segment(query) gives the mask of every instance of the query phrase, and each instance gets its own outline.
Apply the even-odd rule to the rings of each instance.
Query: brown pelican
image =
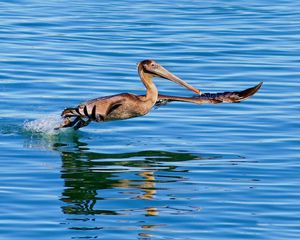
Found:
[[[145,115],[151,110],[154,105],[161,105],[168,102],[177,101],[189,102],[198,104],[209,103],[234,102],[238,102],[249,97],[258,91],[262,84],[261,83],[254,87],[238,92],[229,92],[213,94],[207,93],[201,94],[200,90],[197,89],[187,83],[168,71],[159,64],[153,60],[144,60],[138,64],[137,68],[141,79],[147,90],[146,95],[136,95],[128,93],[123,93],[115,95],[102,97],[90,100],[74,108],[66,108],[61,115],[64,120],[64,122],[55,129],[70,127],[77,129],[88,125],[92,121],[101,122],[126,119]],[[192,97],[182,97],[159,95],[156,87],[152,80],[153,77],[158,77],[167,79],[179,84],[198,94],[198,96]]]

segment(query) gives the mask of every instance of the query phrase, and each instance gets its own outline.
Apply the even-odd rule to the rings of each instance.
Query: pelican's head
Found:
[[[167,79],[172,81],[183,86],[192,91],[198,94],[202,93],[200,91],[179,78],[173,74],[171,73],[159,64],[153,60],[144,60],[137,64],[138,70],[139,72],[143,72],[145,74],[149,74],[151,78],[152,77],[159,77]]]

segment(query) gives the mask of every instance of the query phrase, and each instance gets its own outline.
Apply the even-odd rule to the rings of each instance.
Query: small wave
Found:
[[[59,130],[55,130],[55,126],[56,127],[60,125],[62,121],[61,117],[56,115],[51,115],[53,116],[49,116],[34,120],[30,121],[26,121],[24,124],[24,129],[27,131],[35,133],[43,133],[51,135],[60,133],[59,132]]]
[[[24,142],[24,147],[32,149],[47,150],[52,150],[56,149],[60,147],[66,147],[64,146],[70,147],[74,145],[74,141],[77,142],[78,132],[73,130],[73,128],[66,128],[55,130],[55,128],[61,124],[63,120],[59,115],[54,113],[37,119],[24,122],[22,131],[24,134],[25,139]]]

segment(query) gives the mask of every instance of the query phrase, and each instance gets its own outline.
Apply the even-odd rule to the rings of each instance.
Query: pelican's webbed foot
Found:
[[[71,118],[68,117],[64,118],[64,119],[63,123],[59,125],[60,126],[54,128],[54,130],[57,130],[61,128],[73,127],[80,119],[80,117],[76,117],[76,118],[72,120]]]
[[[82,119],[80,119],[73,128],[75,129],[73,130],[78,130],[79,128],[87,126],[91,121],[90,119],[86,120],[86,121]]]
[[[80,117],[78,117],[71,119],[70,117],[66,117],[65,119],[64,117],[64,122],[59,126],[53,129],[56,130],[57,130],[61,128],[64,128],[73,127],[75,131],[76,130],[80,128],[88,125],[91,121],[92,120],[84,120]]]

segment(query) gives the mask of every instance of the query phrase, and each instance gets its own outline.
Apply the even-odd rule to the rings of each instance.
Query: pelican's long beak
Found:
[[[161,77],[172,81],[178,84],[183,86],[188,89],[196,93],[197,94],[201,94],[201,91],[198,89],[192,86],[176,76],[161,66],[160,66],[154,70],[152,70],[154,73]]]

